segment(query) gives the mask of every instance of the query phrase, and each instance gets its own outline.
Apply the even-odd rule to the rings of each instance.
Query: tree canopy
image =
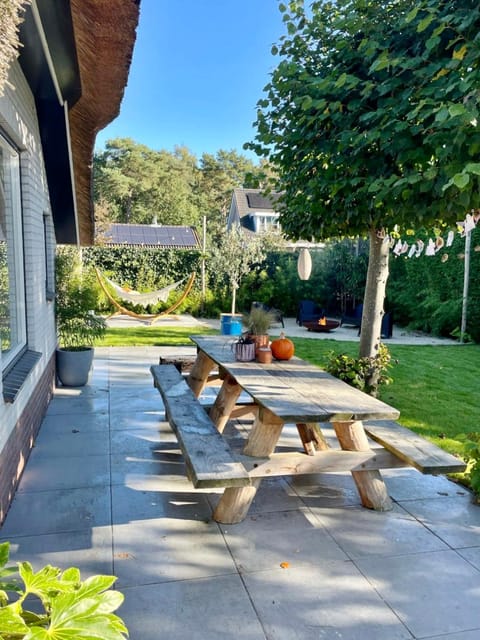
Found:
[[[233,189],[237,187],[258,185],[266,170],[265,163],[255,164],[245,156],[234,151],[219,150],[216,154],[203,154],[199,160],[186,147],[176,147],[173,152],[153,150],[128,138],[120,138],[107,141],[105,149],[96,153],[94,160],[96,218],[104,225],[113,222],[152,224],[155,220],[160,224],[187,225],[198,225],[204,215],[208,218],[208,228],[215,236],[225,226]]]
[[[274,187],[284,194],[280,220],[285,233],[292,238],[320,239],[357,235],[370,236],[370,261],[366,295],[377,287],[377,298],[366,304],[374,334],[360,355],[369,355],[380,331],[381,308],[389,266],[385,250],[389,234],[397,225],[403,229],[452,224],[464,218],[467,211],[480,205],[478,153],[480,149],[478,106],[480,47],[480,7],[475,0],[385,0],[379,3],[368,0],[315,0],[307,11],[302,0],[279,4],[288,32],[272,50],[281,59],[258,105],[256,140],[247,146],[270,160],[278,177]]]
[[[266,88],[266,97],[259,102],[256,142],[248,145],[270,160],[279,174],[280,186],[285,192],[282,226],[290,236],[323,238],[342,235],[363,234],[370,228],[390,228],[394,225],[413,226],[454,222],[470,208],[480,205],[478,153],[480,149],[480,130],[478,124],[478,105],[480,46],[480,6],[474,0],[393,0],[377,3],[361,0],[315,1],[308,13],[300,0],[281,6],[289,32],[273,50],[282,58]]]

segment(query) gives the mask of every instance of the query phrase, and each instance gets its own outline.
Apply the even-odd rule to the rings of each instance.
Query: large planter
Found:
[[[56,368],[57,376],[62,385],[72,387],[84,386],[88,381],[89,374],[92,366],[94,353],[93,347],[85,347],[80,349],[74,350],[63,349],[59,348],[56,352]]]

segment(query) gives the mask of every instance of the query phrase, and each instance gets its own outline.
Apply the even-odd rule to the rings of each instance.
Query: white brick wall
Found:
[[[46,300],[45,271],[44,214],[47,214],[48,242],[51,251],[55,243],[49,200],[34,100],[19,65],[16,61],[11,68],[9,80],[12,87],[7,87],[4,94],[0,99],[0,131],[21,149],[22,208],[24,231],[25,272],[27,311],[27,343],[29,348],[42,353],[42,358],[31,373],[17,396],[13,404],[3,404],[3,397],[0,392],[0,452],[26,405],[30,396],[55,349],[56,343],[54,320],[54,303]],[[2,364],[0,355],[0,369]]]

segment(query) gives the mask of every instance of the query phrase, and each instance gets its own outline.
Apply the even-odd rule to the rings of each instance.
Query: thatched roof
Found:
[[[79,240],[82,245],[93,244],[94,222],[92,192],[92,161],[96,134],[118,115],[128,76],[135,39],[135,34],[138,21],[140,0],[71,0],[71,8],[81,85],[81,97],[71,109],[69,114],[79,230]]]

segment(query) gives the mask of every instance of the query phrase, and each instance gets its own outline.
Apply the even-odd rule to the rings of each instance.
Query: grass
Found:
[[[97,346],[173,346],[192,344],[188,336],[194,334],[217,334],[218,332],[210,329],[186,327],[158,327],[154,326],[143,326],[124,328],[108,328],[104,339],[96,343]]]
[[[389,346],[393,364],[389,375],[394,379],[390,385],[382,387],[379,398],[401,411],[400,421],[403,425],[424,436],[451,453],[462,455],[464,448],[458,438],[459,434],[480,431],[480,407],[477,401],[480,369],[480,345],[437,346],[399,345]],[[215,330],[188,327],[180,328],[171,327],[163,328],[149,326],[130,328],[109,328],[106,337],[99,345],[104,346],[129,346],[152,345],[172,346],[191,344],[188,337],[191,333],[218,334]],[[325,366],[329,352],[344,353],[354,356],[358,356],[358,343],[332,340],[316,340],[305,338],[294,338],[296,355],[321,367]]]

